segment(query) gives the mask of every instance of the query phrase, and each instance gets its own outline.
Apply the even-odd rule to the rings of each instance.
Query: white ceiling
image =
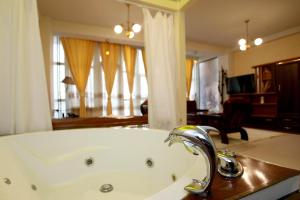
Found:
[[[190,40],[208,43],[225,46],[232,47],[236,44],[237,40],[245,34],[245,30],[244,19],[250,19],[249,30],[250,28],[250,36],[255,37],[265,37],[300,25],[300,0],[196,0],[188,9],[186,13],[186,36]],[[38,4],[40,13],[56,19],[67,21],[101,26],[106,27],[113,27],[115,24],[126,21],[126,7],[122,4],[115,0],[38,0]],[[131,7],[131,17],[132,21],[139,23],[143,22],[141,9],[136,7]]]

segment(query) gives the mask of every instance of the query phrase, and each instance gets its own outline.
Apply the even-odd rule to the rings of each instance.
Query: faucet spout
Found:
[[[207,176],[203,180],[193,179],[192,183],[186,186],[185,185],[185,190],[189,192],[202,195],[207,196],[210,190],[211,185],[216,172],[217,160],[216,148],[213,141],[208,134],[211,131],[219,132],[218,130],[212,127],[206,126],[181,126],[171,131],[168,137],[164,142],[169,142],[169,146],[175,143],[181,143],[185,146],[186,150],[194,155],[203,155],[206,161],[207,167]]]

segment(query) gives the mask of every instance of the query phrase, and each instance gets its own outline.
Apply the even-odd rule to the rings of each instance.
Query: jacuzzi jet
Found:
[[[37,186],[33,184],[32,183],[31,188],[34,192],[35,191],[37,190]]]
[[[177,179],[176,175],[174,174],[173,173],[171,177],[173,181],[174,183]]]
[[[151,158],[147,158],[149,159],[146,159],[146,165],[150,168],[154,166],[154,163],[152,159]]]
[[[100,188],[99,190],[103,193],[107,193],[112,191],[113,190],[113,186],[110,184],[103,184]]]
[[[3,179],[5,184],[10,185],[12,183],[10,179],[9,178],[5,178]]]
[[[94,164],[94,160],[91,156],[89,159],[88,157],[85,161],[86,166],[88,166],[88,167],[93,165]]]

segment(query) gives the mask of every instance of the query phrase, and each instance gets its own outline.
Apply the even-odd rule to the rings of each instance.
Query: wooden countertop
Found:
[[[237,158],[241,163],[244,167],[244,172],[242,176],[238,178],[232,179],[226,179],[217,174],[212,185],[211,194],[206,198],[200,197],[196,195],[191,194],[184,198],[184,200],[206,200],[235,199],[239,199],[246,196],[263,189],[271,186],[282,181],[300,174],[300,171],[295,170],[282,167],[261,161],[256,160],[251,158],[241,156],[237,156]]]

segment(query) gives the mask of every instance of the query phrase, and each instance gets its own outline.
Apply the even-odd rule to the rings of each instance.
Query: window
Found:
[[[52,103],[53,117],[58,118],[65,117],[69,113],[73,113],[79,110],[79,95],[75,85],[68,85],[61,82],[67,76],[72,77],[64,54],[64,50],[61,42],[58,36],[55,36],[53,46],[53,60],[52,83]],[[86,88],[86,104],[87,110],[91,110],[93,116],[106,116],[107,94],[105,84],[105,78],[101,63],[101,58],[99,48],[97,44]],[[130,115],[130,95],[128,86],[126,69],[123,55],[121,55],[120,62],[115,78],[111,97],[112,101],[112,114],[116,116],[126,116]],[[139,107],[142,102],[148,98],[148,87],[144,67],[141,50],[137,49],[133,94],[134,106],[134,115],[141,115]]]
[[[199,86],[200,84],[199,93],[199,97],[200,109],[206,109],[212,112],[220,112],[221,110],[221,106],[220,101],[221,99],[219,89],[219,68],[218,59],[213,59],[208,61],[200,63],[198,67],[199,67]]]
[[[197,63],[194,66],[192,75],[192,79],[190,95],[190,100],[196,100],[198,109],[208,110],[211,112],[222,112],[221,98],[219,90],[220,72],[219,61],[217,58],[208,61]]]
[[[66,74],[66,70],[64,56],[63,48],[61,42],[60,42],[58,37],[54,37],[53,50],[53,69],[52,74],[53,74],[52,78],[53,86],[52,90],[53,92],[52,97],[53,103],[52,108],[54,117],[62,117],[62,116],[66,111],[66,88],[64,84],[61,81],[65,78]]]

